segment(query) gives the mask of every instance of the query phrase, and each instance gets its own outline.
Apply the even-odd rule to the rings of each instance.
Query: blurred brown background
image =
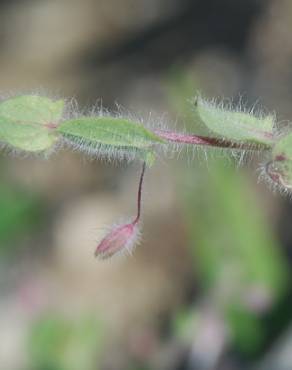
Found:
[[[231,369],[292,370],[291,283],[292,208],[290,200],[270,191],[265,184],[257,183],[256,165],[264,158],[256,158],[238,169],[231,161],[211,152],[206,162],[204,153],[191,150],[170,157],[161,157],[147,175],[144,198],[143,240],[131,258],[102,263],[93,258],[94,248],[103,231],[102,227],[134,212],[139,165],[117,166],[84,158],[81,154],[62,150],[48,160],[37,158],[21,158],[5,153],[1,156],[0,215],[0,370],[136,370]],[[205,96],[243,99],[250,107],[257,101],[269,111],[276,111],[278,120],[284,122],[292,118],[292,1],[285,0],[1,0],[0,5],[0,88],[4,98],[8,94],[36,91],[58,97],[76,97],[81,109],[95,105],[114,110],[120,105],[128,112],[153,123],[196,131],[189,100],[199,89]]]

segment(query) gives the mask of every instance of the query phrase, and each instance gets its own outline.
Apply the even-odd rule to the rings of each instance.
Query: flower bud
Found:
[[[292,190],[292,161],[287,159],[282,159],[280,160],[275,160],[268,163],[266,167],[266,173],[273,182],[281,187],[286,190]]]
[[[139,236],[139,232],[137,222],[127,223],[128,224],[116,225],[111,228],[111,229],[98,245],[95,252],[95,256],[102,260],[107,259],[113,256],[121,255],[125,253],[131,254]]]
[[[272,156],[272,160],[266,165],[265,170],[266,173],[269,177],[275,184],[279,185],[286,190],[292,190],[292,134],[289,134],[279,139],[279,140],[275,145],[273,149]]]

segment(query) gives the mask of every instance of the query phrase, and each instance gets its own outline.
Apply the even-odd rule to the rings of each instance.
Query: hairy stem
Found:
[[[230,149],[247,150],[261,151],[262,150],[269,150],[271,146],[259,143],[260,144],[250,144],[230,141],[225,139],[221,139],[213,137],[207,137],[198,135],[179,133],[157,129],[153,132],[158,136],[170,142],[196,145],[209,146],[213,147]]]

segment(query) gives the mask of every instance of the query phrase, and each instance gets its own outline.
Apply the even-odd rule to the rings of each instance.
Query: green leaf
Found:
[[[119,157],[132,157],[136,155],[148,163],[152,163],[154,159],[154,153],[153,149],[154,145],[161,144],[165,142],[153,133],[145,128],[141,125],[126,119],[121,118],[103,117],[89,117],[91,118],[82,117],[82,118],[70,120],[63,122],[57,129],[65,138],[82,149],[89,151],[97,151],[106,156],[110,156],[114,158]]]
[[[56,125],[61,118],[64,107],[64,100],[54,101],[48,98],[32,95],[25,95],[16,97],[3,101],[0,105],[0,140],[5,142],[19,149],[33,152],[40,151],[50,148],[55,142],[57,137],[55,133],[50,129],[50,125]]]
[[[208,128],[211,131],[223,138],[236,141],[241,141],[245,143],[271,145],[273,141],[273,130],[275,122],[274,117],[270,115],[263,117],[257,117],[251,114],[238,111],[232,111],[203,100],[200,96],[196,101],[196,108],[200,118]]]
[[[266,167],[266,171],[269,176],[274,182],[283,187],[287,190],[292,190],[292,133],[291,133],[279,139],[275,145],[272,152],[272,161],[270,161]]]

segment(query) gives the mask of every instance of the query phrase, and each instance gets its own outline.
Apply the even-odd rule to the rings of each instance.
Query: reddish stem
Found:
[[[136,217],[132,223],[134,225],[138,223],[140,219],[141,211],[141,203],[142,195],[143,181],[146,168],[146,163],[144,162],[142,167],[142,171],[140,177],[138,190],[137,203],[137,215]]]
[[[212,137],[208,137],[197,135],[189,134],[185,134],[173,132],[161,130],[154,130],[154,133],[158,136],[171,142],[188,144],[209,146],[223,148],[235,149],[244,150],[264,150],[269,149],[269,146],[264,144],[249,144],[237,142],[233,142],[228,140]]]

